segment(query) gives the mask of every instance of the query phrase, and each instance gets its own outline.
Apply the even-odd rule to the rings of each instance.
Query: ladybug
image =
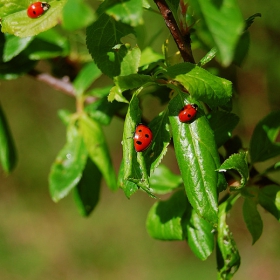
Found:
[[[136,127],[133,139],[134,139],[134,145],[136,152],[141,152],[147,149],[150,145],[152,141],[153,137],[153,135],[151,129],[147,126],[143,124],[138,124]]]
[[[36,18],[39,17],[50,8],[50,5],[48,3],[44,2],[35,2],[29,6],[27,10],[27,13],[28,17],[32,18]]]
[[[188,104],[184,106],[184,108],[180,111],[178,116],[180,121],[184,123],[187,122],[191,121],[196,115],[198,107],[196,104]]]

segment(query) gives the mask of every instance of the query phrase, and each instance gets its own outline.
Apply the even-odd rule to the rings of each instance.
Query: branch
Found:
[[[46,84],[47,84],[53,88],[60,91],[69,96],[76,98],[75,91],[73,85],[70,81],[68,77],[66,76],[61,79],[55,77],[47,73],[42,73],[38,71],[33,69],[34,70],[29,71],[28,74],[37,80]],[[93,96],[89,96],[85,99],[85,103],[89,104],[94,102],[98,99],[97,98]]]
[[[47,73],[42,73],[36,70],[31,70],[28,74],[36,79],[41,82],[43,82],[47,84],[53,88],[62,92],[72,97],[75,97],[75,93],[74,88],[68,77],[67,77],[60,79],[53,76]]]
[[[155,4],[158,6],[159,10],[163,17],[168,28],[169,28],[170,32],[174,39],[184,61],[187,62],[195,63],[193,55],[192,56],[191,43],[190,35],[189,33],[184,36],[182,35],[174,17],[165,0],[154,0]]]

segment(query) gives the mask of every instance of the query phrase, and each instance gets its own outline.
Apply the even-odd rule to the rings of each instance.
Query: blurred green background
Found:
[[[58,279],[123,279],[167,280],[172,279],[216,279],[216,263],[214,254],[206,261],[202,262],[195,257],[185,242],[163,242],[150,239],[145,228],[146,213],[155,201],[140,191],[128,201],[121,190],[113,193],[103,186],[100,202],[95,210],[89,218],[82,218],[78,213],[71,195],[57,204],[51,201],[49,193],[47,180],[50,167],[65,140],[65,127],[60,121],[57,115],[57,110],[63,108],[74,110],[74,100],[47,86],[26,76],[12,81],[0,81],[0,99],[11,127],[16,143],[19,159],[16,169],[9,177],[1,173],[0,196],[0,280],[27,279],[33,280]],[[272,110],[280,108],[280,29],[279,20],[280,0],[252,1],[239,1],[245,18],[257,12],[262,13],[262,17],[257,19],[250,29],[251,37],[251,47],[245,64],[240,68],[221,69],[221,75],[233,81],[236,91],[233,110],[242,118],[234,133],[240,135],[246,147],[257,122]],[[264,224],[263,235],[255,245],[251,246],[251,237],[246,228],[242,218],[242,200],[234,206],[229,219],[229,223],[241,255],[241,266],[234,279],[274,280],[280,278],[280,227],[273,217],[260,208]],[[104,129],[117,171],[121,158],[121,143],[123,122],[119,119],[113,119],[112,123]],[[157,22],[147,28],[155,34],[160,27],[163,31],[151,45],[159,51],[168,33],[160,17],[156,18],[154,14],[146,14],[146,20]],[[148,119],[154,117],[154,107],[158,105],[158,101],[149,96],[144,105],[144,113]],[[171,148],[163,162],[174,172],[179,172]],[[280,175],[275,173],[273,178],[280,182]],[[269,163],[264,163],[257,166],[261,170]]]

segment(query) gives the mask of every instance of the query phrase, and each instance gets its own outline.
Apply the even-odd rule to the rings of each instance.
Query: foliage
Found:
[[[150,24],[144,20],[145,13],[155,12],[152,3],[136,0],[118,2],[107,0],[101,3],[94,14],[93,8],[81,0],[54,0],[49,2],[51,8],[37,19],[29,19],[25,13],[30,1],[22,0],[0,1],[1,32],[0,37],[0,77],[7,80],[19,78],[22,74],[37,76],[36,63],[44,59],[51,65],[53,78],[57,82],[61,81],[58,72],[70,76],[71,83],[65,84],[63,89],[75,98],[76,112],[60,111],[59,115],[67,127],[67,140],[51,167],[49,183],[51,197],[56,203],[73,191],[79,212],[88,217],[98,203],[102,177],[113,192],[121,188],[128,199],[140,189],[153,198],[165,194],[170,194],[169,199],[156,201],[148,214],[146,226],[149,233],[153,238],[164,240],[186,240],[196,256],[202,260],[208,259],[216,245],[218,279],[230,279],[238,269],[240,262],[238,250],[226,218],[236,201],[243,199],[243,215],[254,244],[262,234],[263,224],[257,206],[261,206],[279,220],[279,184],[267,178],[267,174],[279,170],[280,164],[276,162],[261,173],[257,172],[255,164],[269,159],[274,159],[280,155],[280,146],[277,140],[280,128],[280,111],[272,112],[257,124],[248,149],[244,147],[238,137],[232,138],[233,131],[240,118],[231,112],[233,93],[231,81],[213,74],[208,66],[216,58],[216,63],[226,67],[233,65],[241,65],[249,49],[248,29],[259,14],[255,14],[245,21],[235,0],[213,1],[166,1],[179,26],[176,34],[192,58],[191,46],[198,46],[204,55],[197,64],[172,58],[177,56],[168,47],[169,42],[165,42],[162,54],[156,52],[148,45],[143,47],[139,27]],[[150,95],[156,96],[165,108],[148,123],[153,133],[153,142],[145,151],[136,153],[133,144],[133,134],[137,124],[146,121],[141,109],[144,99]],[[123,140],[123,159],[116,176],[102,127],[109,124],[114,116],[124,119]],[[0,163],[5,173],[10,173],[16,164],[16,153],[14,143],[3,108],[0,108]],[[188,123],[181,123],[178,118],[179,111],[188,103],[198,104],[198,110],[195,119]],[[161,163],[168,149],[174,149],[181,175],[175,175]],[[86,40],[87,51],[83,48],[77,50],[69,37],[72,31],[80,32]],[[75,73],[67,72],[57,61],[69,62],[74,56],[77,65]],[[102,87],[95,87],[95,81],[105,75],[111,79]],[[159,5],[165,1],[154,1]],[[59,29],[53,27],[61,23]],[[176,15],[178,9],[182,14]]]

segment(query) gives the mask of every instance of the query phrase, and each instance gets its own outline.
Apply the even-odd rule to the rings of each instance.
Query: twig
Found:
[[[55,89],[60,91],[69,96],[76,98],[75,91],[73,84],[72,84],[67,76],[62,78],[62,79],[57,78],[48,73],[42,73],[38,71],[33,69],[28,74],[37,80],[43,82],[48,85]],[[93,96],[89,96],[83,101],[87,104],[89,104],[94,102],[99,98],[97,98]]]
[[[163,17],[167,26],[169,29],[177,45],[182,57],[185,62],[188,62],[195,63],[192,53],[190,42],[191,44],[191,42],[189,33],[184,36],[182,35],[174,17],[165,0],[154,0],[155,4],[158,6],[159,10]]]
[[[42,73],[36,70],[31,70],[28,74],[33,77],[39,81],[43,82],[47,84],[53,88],[62,92],[72,97],[75,97],[75,93],[74,88],[68,77],[60,79],[53,76],[47,73]]]

